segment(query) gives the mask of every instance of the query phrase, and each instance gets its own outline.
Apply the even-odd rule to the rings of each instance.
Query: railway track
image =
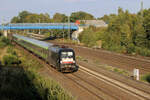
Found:
[[[120,89],[125,92],[130,94],[140,99],[141,100],[149,100],[150,98],[150,94],[145,92],[145,91],[140,90],[134,87],[134,88],[129,85],[126,84],[118,81],[114,79],[108,78],[110,77],[104,76],[104,75],[88,69],[86,67],[80,66],[80,70],[83,72],[88,74],[98,79],[99,80],[103,81],[110,85],[111,86],[113,86]]]
[[[77,53],[78,55],[82,55],[82,57],[93,59],[96,59],[104,63],[105,64],[107,64],[111,66],[116,67],[130,71],[130,72],[133,71],[134,68],[136,68],[140,69],[140,73],[143,74],[150,73],[150,58],[146,57],[137,57],[129,56],[121,54],[108,51],[104,50],[99,50],[85,47],[74,45],[62,43],[59,43],[54,41],[54,43],[52,40],[53,43],[61,45],[65,45],[70,47],[74,49]]]
[[[94,94],[92,95],[98,97],[98,100],[100,99],[101,100],[118,100],[119,97],[114,95],[110,94],[111,93],[106,90],[100,87],[99,87],[95,84],[93,84],[87,80],[86,80],[75,74],[70,74],[72,75],[67,75],[69,79],[73,80],[74,82],[78,84],[84,88],[88,91],[90,91],[90,93]],[[77,79],[81,81],[77,81],[73,79]],[[87,84],[83,84],[83,82],[85,83]]]
[[[80,66],[80,68],[78,72],[71,74],[63,74],[58,72],[53,68],[49,67],[49,64],[45,63],[43,60],[39,59],[38,60],[43,64],[44,64],[46,69],[50,71],[52,71],[57,74],[59,74],[67,78],[75,84],[81,88],[79,89],[83,89],[95,97],[95,100],[121,100],[119,99],[123,98],[123,100],[150,100],[150,95],[147,93],[143,91],[132,87],[127,85],[126,84],[110,78],[105,76],[104,75],[87,68],[82,66]],[[100,83],[104,82],[104,84],[107,84],[106,88],[101,87],[97,81],[101,82]],[[95,82],[91,81],[90,78],[88,81],[86,78],[82,77],[83,75],[81,74],[84,74],[84,76],[90,76],[93,81],[98,80]],[[125,95],[120,93],[126,93],[126,95],[131,96],[131,99],[124,97],[121,95]],[[117,93],[112,93],[112,92],[114,88],[116,88],[116,90],[118,91],[118,95]],[[38,58],[35,55],[30,53],[34,58]],[[109,88],[112,88],[110,87],[115,87],[110,90],[112,91],[109,91]],[[21,47],[23,49],[26,51],[25,49]],[[84,100],[88,100],[88,97],[87,99]],[[29,51],[28,52],[29,54]]]
[[[89,50],[89,53],[91,50],[95,51],[90,53],[91,57],[92,55],[98,58],[97,56],[102,57],[101,59],[106,60],[108,60],[106,61],[113,64],[111,65],[117,65],[113,67],[120,67],[124,69],[129,69],[131,71],[135,68],[136,68],[140,69],[142,73],[149,73],[150,71],[150,60],[146,59],[133,57],[131,56],[127,56],[122,54],[118,54],[113,52],[102,50],[96,50],[84,47],[78,46],[73,47],[73,46],[70,45],[70,46],[76,49],[79,48],[84,48],[85,52],[87,50]]]

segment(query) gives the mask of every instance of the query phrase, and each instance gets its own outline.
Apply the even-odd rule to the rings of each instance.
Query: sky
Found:
[[[3,22],[7,22],[13,17],[18,15],[18,13],[24,10],[26,10],[33,13],[48,13],[52,19],[52,17],[56,12],[65,14],[68,16],[73,12],[80,11],[84,11],[90,13],[96,17],[101,17],[106,14],[116,13],[117,15],[117,10],[119,6],[125,10],[129,10],[129,12],[133,13],[137,13],[140,9],[140,4],[141,0],[0,0],[0,23],[1,23],[3,19]],[[150,0],[143,0],[144,6],[145,9],[150,8]]]

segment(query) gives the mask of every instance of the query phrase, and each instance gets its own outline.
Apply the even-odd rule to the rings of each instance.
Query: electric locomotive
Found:
[[[70,72],[77,71],[78,69],[77,64],[76,66],[75,53],[73,49],[61,46],[55,45],[54,44],[41,41],[34,39],[19,35],[15,34],[13,34],[13,41],[22,46],[28,50],[32,52],[43,59],[54,67],[59,71],[64,72]]]

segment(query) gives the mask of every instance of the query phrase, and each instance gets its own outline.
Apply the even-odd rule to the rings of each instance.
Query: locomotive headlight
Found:
[[[62,61],[59,62],[62,63]]]
[[[68,52],[68,56],[72,56],[73,54],[73,52]]]

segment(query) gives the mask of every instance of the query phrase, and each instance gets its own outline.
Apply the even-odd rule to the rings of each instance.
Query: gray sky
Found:
[[[140,9],[140,1],[142,0],[0,0],[0,24],[2,20],[2,18],[6,21],[10,20],[13,16],[17,16],[19,11],[20,13],[22,10],[26,10],[30,12],[37,13],[48,13],[52,17],[54,13],[59,12],[59,13],[63,13],[67,15],[69,15],[73,12],[80,11],[84,11],[92,14],[96,17],[102,17],[104,14],[117,13],[118,6],[119,7],[120,7],[124,9],[124,10],[127,9],[131,12],[134,13],[138,12]],[[144,4],[144,8],[150,8],[150,0],[143,0]]]

